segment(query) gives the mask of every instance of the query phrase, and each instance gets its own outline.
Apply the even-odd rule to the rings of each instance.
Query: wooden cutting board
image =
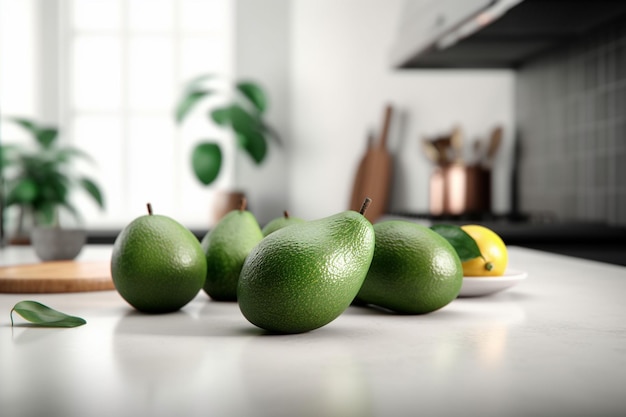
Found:
[[[53,261],[30,264],[0,267],[0,293],[56,293],[113,290],[114,286],[110,272],[110,261]]]
[[[365,196],[362,196],[363,191],[363,187],[365,172],[369,162],[370,149],[372,149],[374,142],[374,138],[372,133],[368,137],[366,152],[364,154],[359,164],[355,175],[354,180],[350,204],[349,210],[359,211],[363,203]]]
[[[358,181],[355,181],[352,197],[352,205],[351,209],[358,211],[365,198],[368,197],[372,199],[371,203],[364,216],[373,223],[387,211],[392,172],[392,159],[390,154],[387,149],[387,142],[393,109],[390,105],[386,107],[384,116],[383,129],[378,143],[368,147],[367,151],[362,160],[362,165],[357,173]]]

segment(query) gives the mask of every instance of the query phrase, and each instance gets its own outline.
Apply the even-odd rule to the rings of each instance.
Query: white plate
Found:
[[[510,269],[508,268],[502,276],[464,277],[462,287],[459,294],[459,297],[472,297],[489,295],[510,288],[526,278],[528,274],[522,271]]]

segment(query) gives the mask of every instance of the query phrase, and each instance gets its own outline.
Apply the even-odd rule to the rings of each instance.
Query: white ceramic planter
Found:
[[[77,257],[86,242],[87,234],[85,229],[73,229],[53,228],[35,227],[31,233],[31,242],[37,256],[43,261],[60,260],[71,260]]]

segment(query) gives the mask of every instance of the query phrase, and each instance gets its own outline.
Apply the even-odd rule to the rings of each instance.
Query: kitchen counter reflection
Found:
[[[416,415],[513,416],[543,415],[598,416],[623,415],[626,411],[623,389],[626,383],[626,312],[622,298],[626,291],[626,268],[520,248],[510,247],[511,267],[529,272],[529,278],[511,289],[488,297],[458,299],[437,312],[421,316],[398,315],[371,308],[351,306],[339,319],[320,329],[300,335],[268,335],[245,320],[235,303],[213,302],[202,292],[180,312],[162,315],[146,315],[133,311],[115,291],[62,294],[0,294],[0,407],[3,417],[44,415],[52,417],[96,416],[412,416]],[[18,327],[10,328],[9,311],[18,300],[32,299],[87,320],[87,325],[70,329],[30,328],[17,316]],[[104,259],[110,247],[88,248],[80,258]],[[1,264],[16,262],[18,254],[0,256]]]

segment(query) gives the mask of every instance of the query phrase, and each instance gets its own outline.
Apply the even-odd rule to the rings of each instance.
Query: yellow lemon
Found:
[[[507,267],[508,261],[508,255],[506,246],[500,236],[488,228],[480,225],[465,225],[460,228],[473,238],[480,250],[482,257],[478,257],[462,263],[464,276],[499,276],[503,275]]]

